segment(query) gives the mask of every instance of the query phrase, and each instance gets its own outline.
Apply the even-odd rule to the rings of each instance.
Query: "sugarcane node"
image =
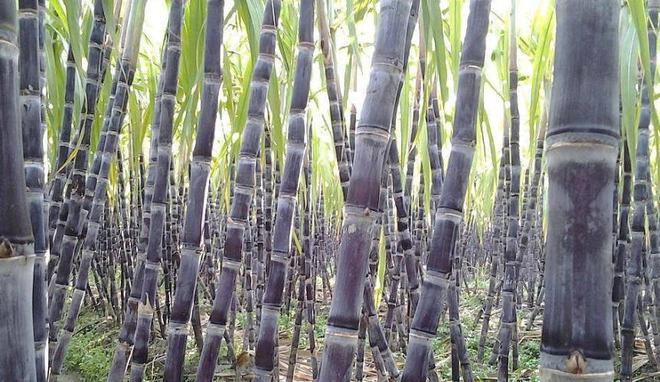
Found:
[[[12,245],[7,239],[1,237],[0,242],[0,259],[3,259],[12,257],[14,252],[14,249]]]
[[[138,314],[143,315],[153,315],[154,310],[153,306],[149,300],[147,298],[145,303],[140,303],[139,307],[138,308]]]
[[[586,360],[583,355],[579,350],[573,350],[570,354],[567,360],[566,364],[566,368],[567,372],[574,374],[583,374],[586,368]]]

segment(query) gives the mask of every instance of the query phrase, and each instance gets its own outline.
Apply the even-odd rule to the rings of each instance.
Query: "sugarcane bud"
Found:
[[[582,374],[586,368],[586,361],[584,357],[580,351],[572,351],[568,359],[566,364],[566,368],[567,372],[575,374]]]
[[[138,308],[138,314],[140,315],[149,316],[153,315],[154,310],[153,306],[149,300],[148,298],[147,298],[145,303],[143,304],[141,303]]]
[[[3,238],[1,239],[0,240],[0,258],[3,258],[2,259],[11,257],[13,252],[13,248],[10,242]]]

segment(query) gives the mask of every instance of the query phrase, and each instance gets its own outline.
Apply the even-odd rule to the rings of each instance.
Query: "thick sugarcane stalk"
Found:
[[[20,89],[18,36],[21,31],[17,22],[16,1],[7,1],[0,5],[0,83],[2,98],[0,104],[0,165],[4,181],[0,182],[0,260],[0,282],[3,286],[0,290],[0,337],[4,339],[0,351],[0,380],[13,381],[36,381],[32,298],[34,258],[34,243],[26,191],[26,177],[24,166],[23,140],[21,133]]]
[[[46,255],[47,249],[46,224],[44,213],[44,159],[42,117],[40,70],[39,30],[40,30],[39,7],[37,0],[21,0],[19,4],[18,22],[19,62],[20,73],[19,77],[21,121],[24,165],[28,208],[34,242],[34,264],[32,301],[37,381],[45,381],[47,376],[48,359],[46,349],[48,336],[46,276]]]
[[[278,196],[273,235],[273,242],[270,273],[265,286],[262,309],[255,355],[255,369],[257,381],[269,381],[274,368],[275,343],[278,332],[279,313],[282,305],[283,284],[287,276],[288,253],[290,252],[293,217],[296,210],[298,186],[306,149],[306,134],[305,115],[309,93],[314,47],[314,0],[301,0],[300,5],[298,41],[298,49],[292,98],[288,122],[288,132],[286,153],[280,191]]]
[[[70,181],[67,186],[70,190],[70,197],[66,202],[66,215],[60,211],[60,221],[65,215],[66,221],[64,228],[62,242],[60,248],[53,247],[53,255],[59,257],[53,288],[52,298],[49,302],[49,344],[50,350],[54,351],[57,344],[57,337],[60,326],[69,279],[76,248],[82,227],[81,221],[85,221],[85,213],[81,212],[85,189],[85,179],[88,166],[88,156],[92,124],[94,118],[102,74],[103,41],[105,34],[105,18],[102,1],[96,0],[94,4],[94,15],[87,58],[88,62],[85,89],[85,98],[82,109],[78,134],[80,141],[75,157]],[[58,223],[57,230],[62,226]]]
[[[363,285],[367,269],[367,253],[371,239],[371,228],[378,209],[379,185],[385,163],[390,134],[390,129],[404,66],[417,18],[417,9],[411,8],[412,2],[408,0],[389,0],[381,2],[380,21],[376,36],[376,42],[366,100],[356,132],[356,152],[345,207],[340,247],[337,262],[337,277],[326,332],[326,345],[319,379],[326,381],[348,381],[357,342],[362,295],[354,292]]]
[[[516,314],[516,295],[519,264],[517,259],[519,222],[520,175],[521,173],[519,139],[519,118],[517,90],[518,86],[517,51],[517,38],[515,18],[515,0],[512,0],[510,22],[509,55],[509,90],[510,138],[509,142],[510,156],[509,176],[510,186],[507,217],[508,221],[505,245],[505,265],[504,280],[502,290],[502,313],[500,329],[498,335],[500,344],[498,356],[498,382],[504,382],[508,380],[508,373],[509,351],[512,337],[517,325]]]
[[[187,337],[200,264],[203,224],[205,217],[212,154],[219,94],[222,78],[220,55],[223,36],[223,28],[224,0],[209,0],[207,6],[204,62],[204,86],[202,90],[202,101],[190,174],[189,193],[186,210],[182,242],[183,246],[176,284],[176,290],[168,330],[167,341],[168,345],[164,376],[164,381],[181,381],[182,377]]]
[[[542,381],[612,381],[614,376],[613,367],[613,345],[611,305],[612,255],[612,198],[616,158],[619,145],[618,80],[618,33],[619,3],[615,1],[575,1],[559,0],[556,5],[557,30],[554,66],[554,78],[550,111],[550,123],[546,140],[546,151],[548,167],[547,255],[545,273],[545,302],[539,373]],[[577,70],[587,62],[589,70]]]
[[[401,381],[416,381],[426,379],[428,357],[431,350],[430,340],[434,337],[437,330],[439,316],[446,301],[447,290],[452,267],[452,254],[462,215],[465,193],[474,150],[476,117],[479,105],[481,75],[485,52],[485,38],[488,30],[490,6],[490,0],[471,0],[466,34],[461,54],[452,148],[445,180],[437,209],[430,252],[420,298],[411,326],[405,367]]]
[[[281,5],[281,0],[270,0],[266,3],[262,25],[259,52],[253,72],[247,124],[243,133],[230,215],[228,219],[221,273],[216,284],[217,292],[214,299],[212,311],[197,372],[197,381],[210,381],[213,377],[221,339],[226,326],[236,280],[241,262],[243,233],[246,229],[255,183],[254,177],[263,127],[266,96],[274,62],[276,35]],[[262,306],[261,318],[264,314]]]
[[[167,41],[165,54],[167,64],[162,75],[164,79],[161,98],[160,127],[159,135],[156,173],[151,204],[149,232],[140,302],[138,306],[137,319],[130,377],[131,381],[141,381],[144,374],[144,366],[147,362],[149,338],[153,315],[156,304],[159,272],[163,242],[163,233],[168,195],[170,171],[170,165],[172,158],[172,138],[174,109],[176,101],[179,67],[181,52],[181,36],[183,13],[183,0],[172,0],[168,21]]]

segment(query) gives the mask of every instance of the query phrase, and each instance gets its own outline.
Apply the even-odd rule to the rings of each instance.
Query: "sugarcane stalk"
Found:
[[[462,215],[465,193],[474,150],[476,116],[479,106],[481,75],[485,52],[485,39],[489,23],[490,0],[473,0],[470,4],[470,12],[467,23],[468,27],[461,54],[461,64],[459,69],[458,86],[452,147],[448,165],[448,169],[437,209],[430,252],[419,302],[411,326],[405,366],[401,381],[423,380],[426,376],[428,359],[431,348],[430,340],[435,336],[441,311],[445,302],[452,266],[452,254]]]
[[[17,22],[18,12],[14,0],[0,4],[0,90],[3,96],[0,105],[0,166],[4,180],[0,185],[0,212],[3,217],[0,221],[0,281],[3,286],[0,290],[0,312],[3,318],[0,322],[0,335],[3,339],[3,345],[0,349],[0,379],[10,381],[26,380],[37,381],[35,365],[35,348],[33,326],[32,290],[35,258],[34,251],[34,240],[28,207],[28,199],[25,191],[26,179],[21,124],[20,97],[22,88],[19,83],[19,55],[18,36],[23,33]]]
[[[182,0],[173,0],[170,5],[170,11],[168,21],[167,41],[165,55],[167,64],[162,75],[164,79],[162,91],[158,143],[157,161],[153,192],[151,200],[150,222],[140,301],[138,305],[137,319],[130,377],[131,381],[142,381],[144,374],[144,366],[147,362],[149,337],[152,320],[157,298],[157,288],[163,241],[163,233],[169,185],[170,165],[172,158],[172,138],[174,109],[176,101],[179,67],[181,52],[181,34],[184,9]]]
[[[509,49],[509,90],[510,138],[509,142],[510,158],[509,174],[510,186],[507,217],[508,221],[505,245],[505,265],[504,280],[502,290],[502,313],[500,329],[498,335],[500,344],[498,356],[498,382],[508,381],[508,368],[511,340],[517,324],[516,315],[516,292],[520,266],[517,256],[518,248],[520,181],[521,168],[520,163],[519,134],[519,118],[517,90],[518,86],[517,51],[517,38],[515,18],[515,0],[512,0],[511,7]]]
[[[241,262],[243,233],[246,229],[247,221],[254,191],[255,162],[257,160],[264,123],[265,100],[274,63],[276,35],[281,6],[281,0],[270,0],[266,3],[261,32],[259,54],[253,71],[247,123],[244,130],[240,149],[231,210],[227,223],[227,228],[221,272],[216,284],[217,292],[214,299],[212,311],[197,372],[197,381],[210,381],[213,377],[221,339],[225,331],[229,316],[229,312],[236,280]],[[262,306],[261,318],[264,314]]]
[[[44,209],[44,161],[42,113],[41,70],[40,60],[43,58],[40,49],[39,35],[41,22],[39,18],[39,3],[35,0],[24,0],[19,2],[18,22],[19,62],[20,73],[19,73],[21,124],[23,136],[23,154],[28,208],[34,242],[34,280],[32,296],[33,322],[37,378],[40,381],[45,381],[47,376],[48,359],[46,350],[48,333],[47,314],[46,267],[47,242]]]
[[[614,176],[619,140],[618,21],[620,4],[615,1],[585,1],[577,2],[562,0],[556,3],[557,30],[550,118],[546,143],[547,166],[548,170],[547,255],[545,262],[545,301],[539,372],[541,381],[612,381],[614,376],[613,365],[613,342],[611,304],[612,256],[612,194],[614,190]],[[578,71],[574,65],[583,65],[585,61],[590,63],[588,71]]]
[[[202,90],[202,100],[201,109],[190,171],[189,196],[187,202],[182,241],[182,253],[179,267],[171,316],[168,325],[167,344],[167,355],[164,374],[164,381],[181,381],[183,376],[183,368],[188,331],[188,323],[190,322],[202,251],[203,223],[206,217],[208,188],[211,169],[211,158],[212,154],[219,94],[222,78],[220,55],[223,37],[222,21],[224,12],[224,0],[208,0],[207,5],[204,63],[204,86]]]
[[[342,235],[337,262],[337,277],[326,330],[326,347],[320,372],[320,380],[348,380],[357,342],[362,295],[353,292],[363,284],[367,268],[367,253],[371,239],[371,227],[378,210],[379,186],[390,136],[390,129],[404,65],[407,60],[409,47],[417,17],[417,9],[413,9],[411,0],[390,0],[381,2],[380,22],[378,27],[366,102],[363,107],[355,138],[356,152],[344,210]]]
[[[309,92],[314,46],[313,28],[314,14],[314,0],[301,0],[299,18],[298,49],[292,98],[289,115],[286,153],[280,191],[278,196],[273,235],[273,251],[271,257],[271,269],[265,286],[255,356],[255,369],[257,381],[269,381],[274,368],[275,339],[278,334],[278,326],[279,314],[282,304],[283,283],[287,276],[288,253],[290,252],[293,215],[296,210],[298,186],[306,150],[306,133],[305,116]]]

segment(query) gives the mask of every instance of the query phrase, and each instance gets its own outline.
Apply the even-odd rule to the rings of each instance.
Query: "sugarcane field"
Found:
[[[660,114],[656,67],[660,0],[0,0],[0,382],[195,381],[431,382],[444,381],[627,382],[660,381]]]

